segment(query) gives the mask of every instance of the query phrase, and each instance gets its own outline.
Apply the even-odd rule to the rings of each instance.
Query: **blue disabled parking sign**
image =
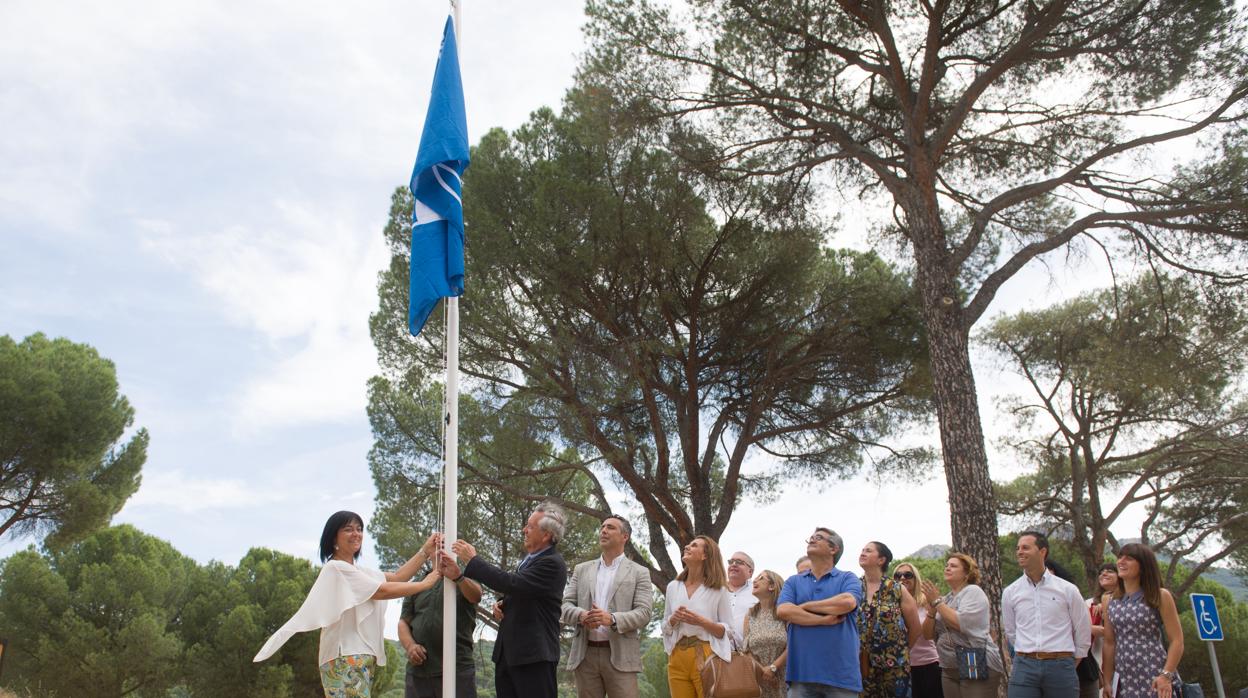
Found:
[[[1224,637],[1214,596],[1210,594],[1200,594],[1192,593],[1190,597],[1194,613],[1195,624],[1200,640],[1205,641],[1222,641]]]

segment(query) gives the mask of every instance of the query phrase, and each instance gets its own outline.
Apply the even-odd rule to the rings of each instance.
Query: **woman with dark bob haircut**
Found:
[[[406,597],[430,589],[438,580],[437,568],[418,583],[409,581],[436,550],[440,542],[439,534],[431,535],[419,551],[394,572],[385,573],[355,565],[362,551],[364,524],[359,514],[340,510],[327,519],[320,541],[320,557],[324,564],[304,603],[291,619],[270,637],[253,661],[259,662],[273,655],[294,633],[321,629],[318,659],[322,684],[327,698],[368,698],[375,667],[384,666],[386,655],[383,634],[387,600]]]

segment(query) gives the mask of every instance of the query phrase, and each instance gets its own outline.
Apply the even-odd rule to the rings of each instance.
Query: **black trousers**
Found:
[[[925,665],[911,667],[911,690],[914,698],[943,698],[943,691],[940,666],[937,662]]]
[[[519,665],[508,665],[500,661],[496,665],[495,676],[496,692],[497,698],[557,698],[557,687],[556,676],[557,662],[537,662]]]

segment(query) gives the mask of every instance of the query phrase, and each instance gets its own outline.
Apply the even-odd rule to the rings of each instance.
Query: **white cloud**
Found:
[[[285,495],[273,488],[258,488],[236,479],[210,479],[189,477],[179,470],[158,470],[144,473],[142,485],[137,493],[127,502],[125,516],[161,510],[170,510],[183,514],[225,509],[246,509],[282,501]]]
[[[145,222],[145,248],[187,272],[219,303],[219,311],[231,324],[254,331],[266,342],[265,352],[272,358],[248,378],[235,405],[236,429],[246,434],[270,426],[359,416],[365,405],[365,381],[377,370],[366,318],[376,305],[376,274],[386,262],[387,252],[379,234],[373,231],[378,226],[324,203],[277,201],[272,205],[272,223],[262,229],[235,225],[222,231],[192,235],[175,233],[168,225]]]

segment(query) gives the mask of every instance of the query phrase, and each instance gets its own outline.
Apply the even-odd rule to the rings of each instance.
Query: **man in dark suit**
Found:
[[[495,677],[497,698],[557,698],[556,670],[560,655],[558,634],[563,590],[567,580],[567,566],[555,546],[564,534],[566,515],[557,505],[543,503],[531,514],[522,530],[526,556],[514,572],[509,573],[478,558],[474,546],[459,539],[452,546],[455,555],[467,563],[462,574],[491,588],[501,596],[495,608],[495,617],[501,620],[492,658],[496,665]],[[456,582],[461,574],[454,558],[442,552],[439,559],[439,568],[444,578]]]

